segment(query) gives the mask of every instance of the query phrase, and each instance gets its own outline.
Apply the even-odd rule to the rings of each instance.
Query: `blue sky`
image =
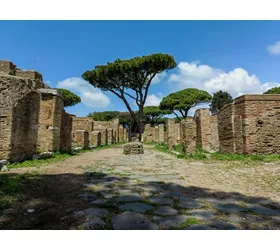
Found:
[[[123,59],[154,53],[167,53],[173,55],[178,64],[177,68],[158,77],[151,87],[147,104],[158,104],[161,98],[172,92],[185,88],[194,87],[207,90],[210,94],[220,89],[228,91],[235,97],[247,93],[260,93],[269,88],[280,85],[280,76],[279,72],[280,62],[280,38],[279,21],[0,21],[0,59],[12,60],[19,68],[37,70],[43,74],[44,81],[48,83],[53,87],[65,87],[78,94],[82,97],[82,103],[74,107],[68,108],[68,112],[81,116],[86,116],[89,112],[107,110],[127,110],[120,99],[107,92],[102,92],[92,87],[81,79],[81,74],[86,70],[91,69],[96,65],[105,64],[118,58]]]

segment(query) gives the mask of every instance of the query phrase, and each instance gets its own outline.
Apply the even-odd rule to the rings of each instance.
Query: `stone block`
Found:
[[[124,145],[123,153],[126,154],[142,154],[144,153],[143,144],[140,142],[130,142],[132,143],[128,143]]]

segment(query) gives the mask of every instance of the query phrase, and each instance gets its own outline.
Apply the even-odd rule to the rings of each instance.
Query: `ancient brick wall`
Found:
[[[107,131],[107,144],[112,144],[113,142],[113,129],[112,128],[108,128]]]
[[[96,125],[98,126],[94,126],[94,131],[99,131],[101,134],[101,145],[107,145],[108,141],[108,133],[106,127],[105,127],[101,125]]]
[[[211,133],[211,142],[210,147],[211,151],[219,151],[219,139],[218,128],[218,124],[217,115],[212,115],[214,116],[210,116]]]
[[[119,142],[123,143],[124,141],[124,129],[123,125],[119,125]]]
[[[183,120],[180,122],[181,128],[182,145],[184,154],[185,153],[193,153],[196,151],[197,147],[197,125],[196,121],[192,118],[191,117],[187,117],[187,118]]]
[[[81,147],[85,149],[87,149],[89,146],[89,133],[87,131],[83,130],[74,130],[76,131],[72,131],[72,146],[75,147]]]
[[[0,159],[7,159],[11,161],[20,161],[29,158],[36,153],[37,149],[38,124],[40,96],[36,91],[37,85],[31,80],[5,74],[5,70],[9,71],[13,64],[9,62],[4,63],[0,60],[0,68],[2,71],[0,75]]]
[[[158,142],[161,143],[165,142],[164,133],[164,124],[159,124],[158,127]]]
[[[219,150],[222,152],[228,152],[235,153],[236,151],[235,137],[234,120],[235,106],[232,104],[231,104],[224,106],[217,114],[218,126],[219,146]]]
[[[31,79],[35,81],[41,81],[41,82],[43,81],[43,77],[42,76],[39,72],[35,71],[27,70],[22,70],[16,69],[15,71],[15,75],[23,78]]]
[[[40,95],[41,95],[40,104],[39,128],[38,135],[38,149],[39,153],[46,152],[52,152],[59,151],[60,147],[60,140],[61,118],[64,106],[63,102],[63,98],[58,90],[50,89],[39,89]]]
[[[90,133],[94,130],[94,121],[91,119],[87,117],[78,117],[74,116],[72,117],[73,121],[73,126],[72,130],[84,130]]]
[[[153,141],[154,128],[153,126],[152,128],[150,124],[146,124],[144,129],[143,138],[143,142],[148,142],[148,143]]]
[[[171,148],[177,144],[177,135],[178,133],[177,128],[175,124],[175,120],[173,119],[168,119],[167,122],[167,145],[168,149],[173,149]]]
[[[125,127],[124,129],[124,141],[125,143],[128,142],[128,131]]]
[[[175,127],[176,137],[176,145],[181,143],[181,132],[180,123],[175,123]]]
[[[101,145],[101,132],[99,131],[92,131],[90,134],[90,140],[89,138],[90,142],[89,140],[90,145],[94,146],[96,147]]]
[[[0,60],[0,73],[2,73],[8,75],[15,75],[16,65],[15,65],[10,61],[4,60]]]
[[[60,151],[63,152],[67,152],[71,151],[72,145],[72,116],[63,110],[62,112],[61,119],[60,139]]]

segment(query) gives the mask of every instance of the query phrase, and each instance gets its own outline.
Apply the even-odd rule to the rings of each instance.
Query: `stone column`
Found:
[[[92,131],[90,135],[90,144],[93,146],[97,147],[101,145],[101,132],[99,131]]]
[[[119,125],[119,142],[123,143],[124,141],[124,130],[123,125]]]
[[[54,152],[60,150],[60,140],[61,118],[64,106],[62,97],[61,93],[57,90],[53,89],[40,89],[37,91],[41,94],[40,107],[39,123],[38,138],[38,152]]]
[[[67,152],[71,151],[72,145],[72,117],[67,113],[63,110],[61,118],[61,122],[60,137],[60,151],[63,152]]]
[[[89,135],[87,131],[83,130],[76,130],[72,132],[72,143],[73,147],[81,147],[85,149],[87,149],[89,146]]]
[[[158,142],[160,143],[164,143],[164,124],[159,124],[158,129]]]
[[[172,149],[172,147],[176,145],[176,135],[177,135],[176,131],[175,120],[173,119],[168,119],[167,122],[167,143],[168,149]]]
[[[114,143],[118,143],[119,141],[119,119],[114,119],[113,122],[112,126],[113,130],[113,134],[114,138],[113,136]]]
[[[112,144],[113,142],[113,129],[112,128],[108,128],[107,131],[107,142],[108,144]]]
[[[186,153],[194,153],[196,150],[196,136],[197,130],[196,123],[191,116],[180,122],[181,128],[181,140],[183,148],[183,152]]]

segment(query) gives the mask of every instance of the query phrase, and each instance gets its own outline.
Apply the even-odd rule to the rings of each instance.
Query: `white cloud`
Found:
[[[173,91],[188,88],[196,88],[204,90],[212,94],[217,91],[221,90],[229,92],[234,98],[241,95],[246,94],[257,94],[262,93],[268,89],[273,87],[280,86],[280,83],[273,82],[269,82],[262,84],[256,75],[249,75],[247,71],[241,68],[237,68],[227,73],[219,69],[215,69],[208,65],[198,65],[194,63],[182,62],[178,64],[178,70],[177,74],[172,74],[169,78],[169,82],[173,84]]]
[[[161,82],[167,75],[167,73],[166,72],[162,72],[162,73],[156,75],[153,79],[151,83],[152,84],[157,84]]]
[[[145,106],[158,106],[160,103],[162,99],[163,98],[161,98],[154,94],[150,94],[152,95],[148,95],[145,103]]]
[[[276,55],[280,55],[280,41],[278,41],[273,44],[268,46],[267,49],[270,54]]]
[[[68,89],[74,92],[80,96],[81,98],[81,102],[85,104],[86,106],[96,108],[105,108],[109,105],[110,101],[110,99],[99,90],[100,89],[95,88],[87,82],[81,78],[77,77],[71,77],[73,78],[68,78],[64,80],[57,83],[57,88],[63,88]]]

